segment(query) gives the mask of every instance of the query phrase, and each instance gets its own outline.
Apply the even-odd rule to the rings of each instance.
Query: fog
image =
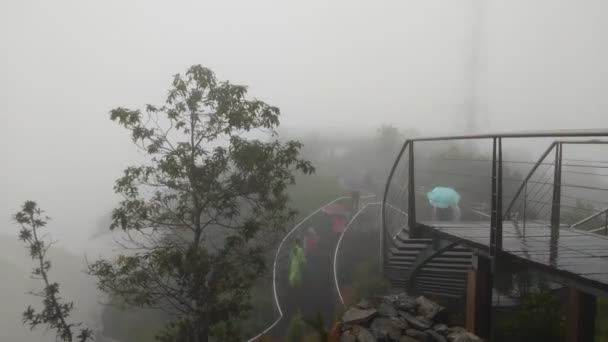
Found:
[[[146,103],[161,104],[173,76],[195,63],[213,69],[220,79],[250,86],[250,94],[282,109],[282,130],[293,135],[349,136],[370,135],[382,124],[392,124],[402,129],[413,129],[422,134],[454,134],[468,130],[491,131],[606,127],[608,123],[608,46],[607,1],[597,0],[575,0],[499,1],[494,0],[302,1],[241,0],[237,1],[30,1],[4,0],[0,2],[0,152],[0,234],[14,240],[17,230],[10,218],[24,200],[36,199],[52,218],[52,233],[58,247],[77,255],[97,255],[100,240],[91,238],[119,198],[112,191],[113,183],[126,166],[142,160],[125,131],[109,120],[108,110],[118,106],[141,108]]]

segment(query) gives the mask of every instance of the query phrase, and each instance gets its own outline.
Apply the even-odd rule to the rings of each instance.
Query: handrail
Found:
[[[564,141],[559,140],[553,141],[537,161],[533,167],[523,181],[515,194],[512,199],[504,214],[504,217],[508,218],[510,215],[514,205],[524,188],[538,168],[543,162],[548,155],[555,146],[559,144],[607,144],[608,141],[603,141],[591,139],[591,140]],[[567,187],[571,185],[561,183],[560,186]],[[589,187],[585,187],[583,188],[596,189]],[[545,183],[548,184],[553,184],[551,183]]]
[[[601,211],[593,214],[588,217],[581,220],[571,225],[570,228],[575,228],[580,225],[585,223],[599,216],[608,212],[608,207]]]
[[[606,227],[601,227],[599,228],[593,229],[588,231],[588,232],[593,233],[594,233],[601,230],[606,230]]]
[[[289,231],[284,237],[280,243],[278,247],[274,257],[273,268],[273,287],[274,303],[279,313],[279,318],[276,319],[274,323],[257,335],[246,341],[248,342],[252,342],[256,340],[276,326],[283,317],[283,313],[278,299],[278,294],[276,282],[277,266],[277,262],[279,254],[283,245],[289,236],[301,226],[305,222],[324,208],[340,200],[350,198],[346,196],[342,196],[335,199],[331,201],[320,207],[302,220]]]
[[[303,219],[288,232],[284,237],[280,243],[278,247],[274,257],[273,268],[273,287],[274,303],[276,307],[279,312],[279,318],[276,319],[274,323],[257,335],[246,341],[248,342],[252,342],[258,339],[262,336],[268,332],[278,324],[283,317],[283,313],[278,299],[278,294],[276,280],[276,274],[277,262],[279,254],[283,245],[288,238],[290,236],[305,222],[328,206],[338,201],[350,198],[349,196],[341,196],[327,203],[320,207],[310,214]],[[372,194],[360,196],[361,199],[372,198],[377,196]]]
[[[406,140],[398,154],[389,173],[386,185],[384,190],[381,208],[381,224],[380,228],[381,232],[381,243],[380,250],[382,257],[383,269],[384,267],[384,250],[385,246],[386,222],[385,218],[386,212],[386,206],[388,193],[393,176],[404,152],[410,143],[410,139]]]
[[[466,135],[440,136],[421,137],[409,139],[405,142],[412,141],[429,141],[452,140],[470,140],[481,139],[504,138],[548,138],[555,137],[553,138],[564,137],[608,137],[608,129],[603,129],[599,130],[595,129],[584,129],[582,130],[565,130],[543,131],[531,131],[509,132],[502,132],[482,134]]]
[[[341,304],[344,305],[344,300],[340,290],[337,273],[337,260],[339,249],[341,245],[341,242],[346,232],[347,232],[351,225],[355,220],[368,206],[373,205],[378,205],[382,202],[374,202],[372,203],[367,203],[353,215],[345,227],[340,236],[337,242],[334,253],[333,264],[334,281],[335,285]]]
[[[528,182],[541,164],[550,153],[553,148],[557,145],[557,142],[552,142],[549,146],[537,161],[521,184],[510,203],[505,212],[504,217],[509,217],[512,209],[516,201],[518,200],[519,196],[525,187]]]

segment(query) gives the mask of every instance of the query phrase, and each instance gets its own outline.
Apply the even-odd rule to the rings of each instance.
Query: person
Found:
[[[444,208],[436,206],[432,206],[432,221],[454,221],[459,222],[461,218],[460,206],[456,205],[452,207]]]
[[[306,258],[302,247],[302,243],[299,237],[296,241],[295,245],[290,254],[289,265],[289,282],[290,286],[294,288],[300,286],[302,282],[304,275],[304,268],[306,264]]]
[[[319,239],[319,235],[313,227],[309,227],[307,230],[304,242],[305,254],[308,260],[311,257],[315,256],[317,252],[317,247]]]
[[[459,204],[461,197],[457,191],[449,187],[435,187],[433,190],[427,193],[427,197],[432,210],[432,219],[435,221],[460,221],[461,215]]]

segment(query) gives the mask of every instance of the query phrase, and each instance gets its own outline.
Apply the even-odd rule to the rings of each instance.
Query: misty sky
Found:
[[[117,202],[111,187],[123,168],[137,157],[125,132],[108,119],[108,111],[115,106],[141,107],[144,103],[161,103],[174,74],[197,62],[213,69],[220,78],[251,86],[251,94],[283,109],[283,124],[289,129],[314,129],[330,134],[336,132],[367,132],[384,123],[435,133],[457,133],[465,128],[464,117],[473,98],[480,116],[478,128],[487,130],[607,127],[608,123],[608,26],[606,19],[608,4],[605,0],[484,0],[484,5],[476,8],[473,0],[409,0],[389,1],[275,0],[208,1],[58,0],[52,1],[0,0],[0,166],[0,224],[3,233],[13,230],[9,218],[22,200],[37,199],[55,220],[56,238],[73,251],[82,251],[97,220]],[[471,69],[471,56],[478,56],[478,63]],[[478,86],[475,95],[471,91],[472,78]]]

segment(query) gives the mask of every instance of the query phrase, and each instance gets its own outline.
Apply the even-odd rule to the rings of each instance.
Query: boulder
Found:
[[[432,329],[436,332],[441,333],[439,334],[446,335],[448,332],[448,326],[444,324],[435,324]]]
[[[416,339],[411,337],[406,335],[407,336],[402,336],[399,338],[399,342],[420,342]]]
[[[356,342],[356,336],[350,331],[347,331],[343,332],[341,337],[340,338],[340,342]]]
[[[414,338],[418,341],[425,342],[430,341],[429,338],[429,334],[425,332],[415,329],[407,329],[406,331],[406,335]]]
[[[400,317],[393,317],[391,318],[390,318],[399,329],[404,330],[408,328],[408,324],[406,320],[404,318]]]
[[[403,293],[382,297],[372,297],[373,301],[364,299],[355,305],[347,309],[342,318],[342,322],[334,325],[331,342],[375,342],[379,341],[386,342],[390,341],[409,342],[479,342],[483,340],[459,326],[450,327],[445,319],[448,314],[446,308],[422,296],[415,298]]]
[[[371,331],[376,338],[380,340],[384,340],[388,339],[393,340],[398,340],[401,335],[401,329],[397,321],[389,318],[380,317],[375,319],[370,326]]]
[[[427,330],[426,333],[427,333],[429,337],[429,341],[436,342],[447,342],[447,340],[444,336],[437,332],[433,330]]]
[[[419,296],[415,301],[417,305],[417,309],[416,310],[418,315],[426,318],[430,320],[436,320],[440,314],[445,313],[446,311],[445,307],[441,306],[438,304],[428,299],[423,296]]]
[[[398,309],[409,312],[413,312],[412,313],[416,311],[418,305],[415,299],[406,295],[397,298],[396,302],[395,300],[395,305]]]
[[[392,304],[388,302],[382,302],[379,308],[378,307],[378,312],[381,316],[388,317],[397,317],[398,315],[397,311],[393,305],[394,304]]]
[[[358,331],[356,339],[357,342],[377,342],[377,340],[370,331],[366,329],[361,327]]]
[[[473,334],[469,332],[465,329],[461,327],[452,327],[448,329],[447,340],[451,342],[480,342],[481,340],[480,338]]]
[[[378,312],[374,309],[367,309],[351,308],[342,316],[342,323],[345,325],[353,325],[366,322],[370,320],[376,316]]]
[[[361,309],[368,309],[372,308],[372,306],[370,302],[366,299],[362,299],[356,306]]]
[[[432,324],[425,319],[421,317],[416,317],[412,315],[409,313],[403,311],[399,311],[399,315],[405,319],[407,321],[408,325],[415,329],[422,330],[426,330],[430,328]]]

